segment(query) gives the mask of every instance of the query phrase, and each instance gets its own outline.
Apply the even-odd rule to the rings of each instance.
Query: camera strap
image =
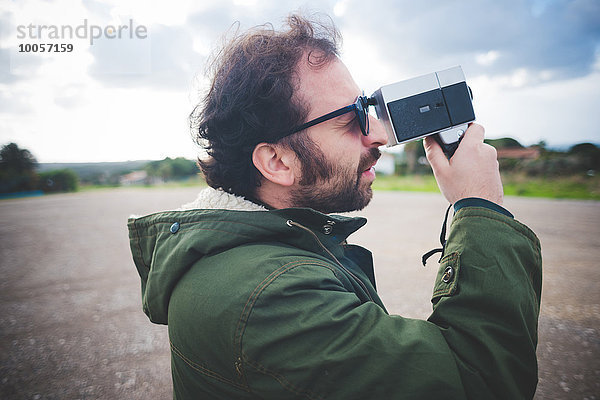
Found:
[[[440,259],[438,262],[440,261],[444,254],[446,242],[446,233],[447,221],[450,210],[453,207],[451,203],[446,210],[441,230],[440,238],[440,242],[442,246],[441,248],[437,248],[429,251],[422,256],[422,262],[425,267],[428,259],[433,255],[437,253],[441,253]]]

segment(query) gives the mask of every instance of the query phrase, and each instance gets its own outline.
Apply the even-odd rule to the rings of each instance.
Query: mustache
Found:
[[[371,148],[366,155],[361,158],[358,169],[358,173],[360,174],[375,164],[381,156],[381,151],[377,148]]]

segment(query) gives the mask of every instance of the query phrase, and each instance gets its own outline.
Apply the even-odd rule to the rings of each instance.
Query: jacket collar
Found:
[[[306,208],[296,208],[268,210],[246,199],[215,189],[204,189],[195,201],[187,204],[178,210],[166,211],[137,218],[131,217],[128,222],[131,252],[142,281],[142,287],[144,310],[153,322],[166,323],[169,300],[171,292],[181,277],[197,262],[206,255],[218,253],[228,249],[258,242],[278,242],[314,252],[329,258],[328,251],[336,257],[343,257],[343,249],[339,244],[345,241],[348,236],[366,223],[366,219],[335,215],[328,215]]]
[[[182,206],[179,210],[202,209],[218,209],[244,211],[267,211],[266,208],[243,197],[232,194],[220,189],[216,189],[209,187],[200,192],[195,200]]]
[[[330,214],[324,214],[308,208],[287,208],[283,209],[270,210],[270,213],[293,221],[303,225],[320,236],[323,235],[327,238],[333,238],[339,242],[343,241],[351,234],[367,223],[365,218],[348,217]],[[177,211],[182,211],[198,209],[207,210],[250,211],[269,211],[265,207],[245,198],[225,191],[221,189],[216,189],[209,187],[204,189],[200,192],[195,200],[182,206]]]

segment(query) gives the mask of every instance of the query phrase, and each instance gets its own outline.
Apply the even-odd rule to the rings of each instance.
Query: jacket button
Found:
[[[454,275],[454,269],[450,266],[448,266],[445,270],[443,275],[442,277],[442,281],[445,283],[449,283],[452,279]]]
[[[178,222],[176,222],[172,224],[170,228],[170,232],[174,234],[179,231],[180,225]]]
[[[331,234],[333,230],[333,226],[335,223],[335,221],[327,221],[325,225],[324,225],[322,229],[324,234],[327,235]]]

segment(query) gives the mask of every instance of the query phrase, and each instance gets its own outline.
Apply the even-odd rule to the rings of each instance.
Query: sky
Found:
[[[182,156],[193,160],[201,151],[191,139],[188,116],[200,101],[209,81],[205,75],[207,60],[228,34],[266,23],[280,29],[291,12],[328,14],[343,35],[342,59],[367,95],[384,85],[461,64],[473,93],[477,121],[485,127],[488,138],[511,137],[528,146],[544,140],[549,147],[562,148],[581,142],[600,143],[600,0],[507,0],[383,1],[329,0],[307,1],[273,0],[205,0],[201,1],[95,0],[0,0],[0,146],[12,142],[31,151],[39,162],[90,162],[159,159]],[[51,51],[40,52],[40,44],[52,45]],[[38,52],[25,51],[37,43]]]

